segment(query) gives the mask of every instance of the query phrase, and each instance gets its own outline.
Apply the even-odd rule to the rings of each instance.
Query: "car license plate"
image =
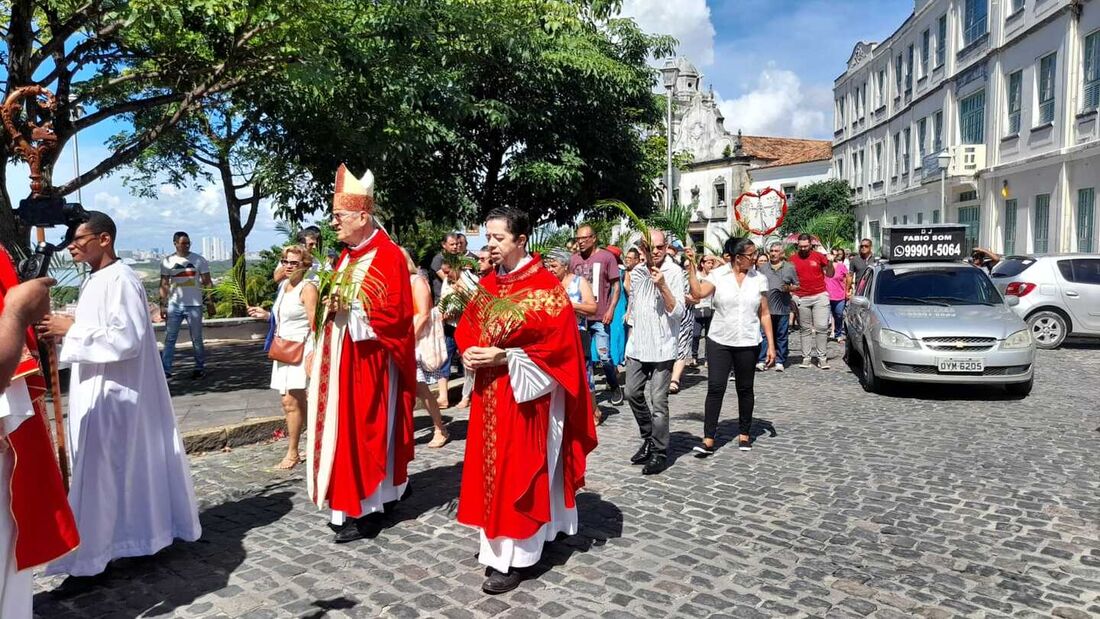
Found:
[[[984,360],[977,358],[937,358],[939,373],[980,373],[984,371]]]

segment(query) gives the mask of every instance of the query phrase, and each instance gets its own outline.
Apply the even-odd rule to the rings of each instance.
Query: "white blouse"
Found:
[[[710,327],[708,338],[719,344],[733,347],[758,346],[762,340],[759,312],[762,300],[768,289],[767,277],[754,270],[747,272],[740,286],[730,265],[724,265],[711,271],[704,280],[716,286],[712,296],[714,313]]]

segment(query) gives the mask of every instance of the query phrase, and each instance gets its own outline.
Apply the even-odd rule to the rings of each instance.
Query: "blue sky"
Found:
[[[857,40],[881,40],[891,34],[912,11],[914,0],[624,0],[624,14],[635,18],[646,31],[669,33],[681,41],[680,52],[690,58],[704,75],[704,85],[713,85],[730,131],[742,130],[747,134],[829,139],[832,134],[832,82],[842,71]],[[131,196],[118,174],[89,184],[81,193],[85,208],[105,211],[119,222],[119,247],[132,249],[169,248],[173,231],[187,230],[198,248],[204,235],[229,239],[224,202],[218,184],[179,189],[162,185],[155,200]],[[89,169],[108,154],[104,143],[115,128],[101,125],[79,134],[80,168]],[[264,207],[248,242],[249,250],[258,250],[280,241],[270,209]],[[9,192],[15,202],[29,193],[25,166],[20,164],[8,172]],[[71,142],[59,159],[55,180],[61,183],[72,177],[74,160]]]

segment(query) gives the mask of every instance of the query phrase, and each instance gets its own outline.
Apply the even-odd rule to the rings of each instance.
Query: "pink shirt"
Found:
[[[848,269],[843,262],[834,262],[834,277],[825,277],[825,285],[830,301],[837,301],[846,299],[846,293],[845,280],[848,273]]]

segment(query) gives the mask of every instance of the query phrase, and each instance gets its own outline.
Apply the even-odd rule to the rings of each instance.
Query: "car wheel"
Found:
[[[854,353],[854,347],[851,338],[845,340],[843,356],[844,362],[851,367],[854,361],[855,354]]]
[[[1015,383],[1004,385],[1008,394],[1015,396],[1025,397],[1029,395],[1033,388],[1034,380],[1033,378],[1025,382],[1021,383]]]
[[[875,373],[873,363],[870,355],[868,351],[868,347],[864,345],[861,357],[861,373],[860,380],[862,388],[869,393],[876,393],[880,391],[882,387],[882,383]]]
[[[1057,349],[1067,337],[1069,328],[1067,319],[1059,312],[1052,310],[1041,310],[1028,317],[1027,322],[1037,347],[1043,349]]]

